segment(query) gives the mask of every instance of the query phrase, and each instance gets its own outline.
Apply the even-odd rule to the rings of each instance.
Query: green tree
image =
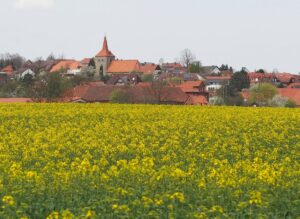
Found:
[[[152,74],[145,74],[147,75],[143,75],[141,79],[143,83],[144,82],[153,82],[154,78]]]
[[[189,67],[189,72],[192,73],[198,73],[202,72],[202,67],[201,62],[194,62],[190,64]]]
[[[250,90],[250,96],[249,103],[252,104],[257,104],[260,106],[268,106],[273,97],[278,93],[276,87],[268,83],[263,83],[253,86]]]
[[[247,71],[244,70],[246,69],[242,69],[242,70],[235,73],[234,74],[231,79],[229,84],[230,94],[230,95],[234,95],[237,92],[239,92],[250,87],[250,82]]]
[[[290,99],[286,102],[285,107],[290,108],[295,108],[297,106],[296,102]]]
[[[170,80],[172,84],[173,84],[177,85],[182,83],[182,79],[179,77],[172,77]]]
[[[27,74],[22,78],[22,82],[25,87],[31,87],[34,83],[34,79],[32,75],[31,74]]]
[[[46,97],[47,101],[51,102],[57,100],[57,98],[60,98],[64,91],[69,88],[71,87],[71,82],[67,79],[63,78],[59,73],[53,73],[48,76],[46,84]]]

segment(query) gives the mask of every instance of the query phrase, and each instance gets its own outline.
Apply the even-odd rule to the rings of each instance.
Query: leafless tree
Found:
[[[188,68],[193,61],[195,61],[196,58],[194,54],[188,49],[184,49],[181,53],[180,61],[184,66],[184,67]]]
[[[46,60],[49,61],[55,61],[56,59],[55,55],[52,53],[50,53]]]
[[[161,98],[163,91],[166,86],[166,82],[165,81],[157,80],[152,82],[151,81],[151,86],[150,88],[154,96],[153,102],[154,101],[156,103],[160,104],[161,102]]]
[[[15,54],[5,53],[0,55],[0,67],[5,67],[7,65],[12,65],[15,70],[19,69],[25,62],[25,58],[19,55],[20,54]]]

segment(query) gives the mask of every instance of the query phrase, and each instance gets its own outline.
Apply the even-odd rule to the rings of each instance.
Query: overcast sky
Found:
[[[189,48],[204,65],[219,65],[223,63],[231,65],[236,69],[244,66],[251,70],[262,68],[272,71],[274,69],[295,73],[300,72],[300,0],[0,0],[1,5],[0,22],[0,53],[8,52],[17,53],[31,59],[41,56],[46,57],[49,53],[62,54],[67,58],[81,59],[94,56],[101,48],[104,35],[107,34],[110,50],[120,59],[135,59],[156,62],[161,58],[169,62],[174,61],[183,49]]]

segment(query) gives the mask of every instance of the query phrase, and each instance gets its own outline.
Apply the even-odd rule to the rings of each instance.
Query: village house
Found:
[[[190,97],[191,99],[190,105],[207,105],[209,101],[209,94],[205,89],[205,85],[204,81],[186,81],[188,82],[184,82],[176,86],[178,87]]]
[[[107,38],[105,37],[101,51],[94,56],[94,61],[96,70],[96,74],[95,77],[98,78],[102,78],[107,75],[120,74],[128,74],[132,73],[143,74],[143,68],[139,61],[134,59],[132,60],[122,60],[116,59],[114,54],[109,50],[108,45]]]
[[[280,88],[279,87],[278,92],[282,97],[285,97],[295,102],[296,106],[299,107],[300,107],[300,89],[294,88]]]
[[[33,78],[37,77],[36,76],[36,73],[34,72],[29,68],[25,70],[26,71],[21,72],[20,77],[21,79],[25,78],[28,74],[29,75]]]
[[[8,78],[13,77],[14,71],[13,66],[11,65],[7,65],[7,66],[1,69],[0,70],[0,74],[5,74]]]
[[[160,75],[162,70],[160,66],[154,63],[141,63],[140,67],[143,74],[144,75]]]
[[[222,73],[221,72],[218,66],[202,66],[201,69],[202,70],[201,75],[204,76],[218,76]]]
[[[161,67],[162,68],[162,72],[164,73],[177,74],[182,74],[188,71],[187,70],[187,69],[183,67],[180,63],[175,62],[173,63],[163,63]]]
[[[168,86],[157,89],[149,83],[144,86],[133,86],[129,87],[108,85],[102,86],[84,85],[78,86],[72,89],[67,91],[64,96],[64,102],[72,102],[91,103],[96,102],[103,103],[107,103],[111,102],[113,92],[118,91],[123,91],[129,94],[130,102],[135,104],[152,103],[166,104],[177,105],[183,105],[191,103],[190,97],[186,94],[179,88],[175,87],[170,87]]]
[[[279,87],[286,87],[293,83],[297,82],[299,76],[288,73],[266,73],[254,72],[250,72],[252,73],[248,73],[249,78],[251,86],[252,86],[259,83],[271,83],[276,86]]]
[[[61,73],[65,75],[71,77],[71,76],[80,75],[81,73],[81,63],[75,60],[61,60],[51,68],[50,73]]]
[[[210,95],[214,95],[216,92],[218,90],[224,85],[228,84],[231,78],[232,77],[226,76],[207,76],[205,77],[206,91],[210,93]]]
[[[111,85],[124,86],[135,85],[141,82],[142,81],[139,75],[137,74],[113,74],[110,78],[106,83],[107,85]]]

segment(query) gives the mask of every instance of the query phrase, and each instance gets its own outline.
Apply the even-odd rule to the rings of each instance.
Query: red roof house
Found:
[[[278,93],[282,96],[290,99],[295,102],[298,107],[300,107],[300,89],[288,88],[279,88],[278,91]]]
[[[32,99],[28,98],[0,98],[0,103],[32,103],[33,101]]]
[[[50,73],[65,71],[63,72],[65,73],[69,70],[74,71],[79,70],[81,67],[81,63],[77,61],[73,60],[62,60],[60,61],[51,68]]]
[[[138,60],[113,60],[110,64],[108,68],[107,73],[111,74],[122,73],[140,73],[141,71],[141,69],[140,64]]]
[[[5,67],[0,70],[0,72],[3,72],[7,74],[7,76],[11,76],[13,74],[14,70],[12,65],[9,65]]]

